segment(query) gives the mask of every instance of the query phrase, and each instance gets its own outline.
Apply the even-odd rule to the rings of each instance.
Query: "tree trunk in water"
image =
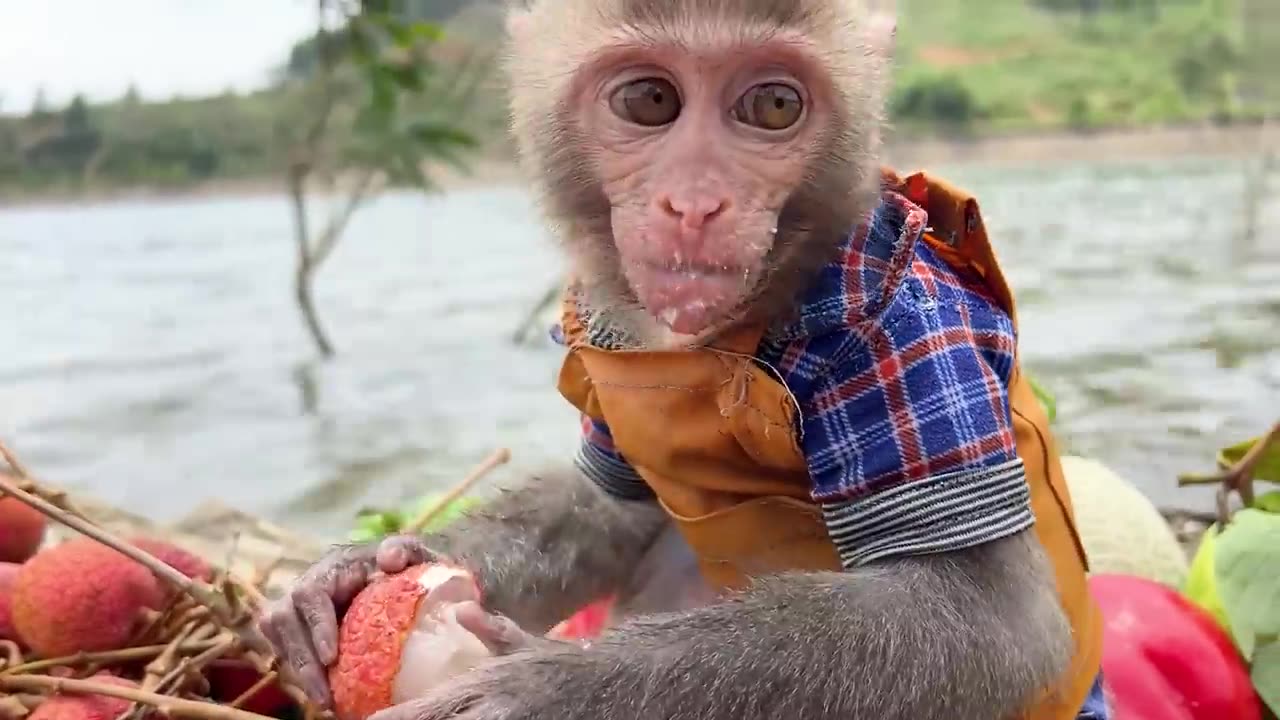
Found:
[[[319,320],[312,294],[312,279],[316,266],[312,261],[309,238],[304,191],[305,171],[297,167],[289,171],[289,189],[295,217],[295,237],[297,248],[297,259],[294,282],[295,298],[306,326],[317,349],[324,358],[332,357],[335,351]]]
[[[326,358],[334,356],[334,349],[326,334],[319,320],[315,307],[311,290],[311,282],[313,274],[313,266],[309,264],[299,266],[295,275],[295,297],[309,332],[319,352]]]

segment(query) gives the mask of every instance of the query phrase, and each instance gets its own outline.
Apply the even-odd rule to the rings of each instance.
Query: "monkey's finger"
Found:
[[[263,627],[264,634],[277,649],[279,655],[293,671],[303,690],[311,700],[327,708],[331,701],[328,684],[322,666],[317,660],[314,652],[300,618],[295,615],[278,614]]]
[[[463,602],[453,608],[454,615],[459,624],[474,635],[494,654],[500,656],[523,650],[560,644],[553,641],[527,632],[508,617],[488,612],[476,602]]]
[[[376,561],[377,569],[385,573],[391,574],[399,572],[410,566],[427,562],[435,559],[435,555],[419,537],[409,534],[403,534],[390,537],[381,542],[377,550]]]
[[[327,667],[335,660],[337,654],[338,622],[334,599],[323,587],[312,583],[303,583],[296,587],[291,594],[296,612],[302,622],[291,623],[305,626],[305,633],[309,638],[309,647],[313,648],[319,662]],[[285,625],[292,624],[285,621]]]

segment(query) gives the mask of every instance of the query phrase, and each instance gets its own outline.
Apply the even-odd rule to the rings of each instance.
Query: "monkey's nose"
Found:
[[[659,200],[660,209],[667,215],[678,222],[687,230],[699,230],[705,225],[724,213],[729,208],[731,203],[727,197],[704,194],[671,194],[662,196]]]

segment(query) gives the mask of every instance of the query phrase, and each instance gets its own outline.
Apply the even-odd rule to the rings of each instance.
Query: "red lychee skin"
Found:
[[[21,566],[14,563],[0,562],[0,640],[9,640],[14,641],[18,640],[18,635],[12,623],[11,610],[13,588]]]
[[[119,649],[128,643],[144,608],[158,608],[164,598],[159,583],[149,570],[122,554],[88,538],[78,538],[43,550],[23,565],[14,588],[12,616],[14,625],[24,643],[42,657],[54,657],[77,653]]]
[[[253,687],[262,677],[257,671],[249,667],[227,666],[213,666],[206,672],[210,685],[210,697],[221,703],[228,704]],[[273,716],[279,711],[291,705],[293,701],[283,690],[278,683],[270,683],[239,706],[246,711],[262,715]]]
[[[213,577],[213,571],[209,564],[201,558],[175,545],[158,539],[145,537],[139,537],[129,540],[136,546],[176,569],[189,578],[209,582]]]
[[[130,701],[110,696],[98,695],[77,695],[68,694],[53,696],[45,700],[28,716],[27,720],[114,720],[131,706]],[[129,680],[103,673],[89,678],[94,682],[133,688],[138,688],[137,684]]]
[[[46,532],[47,520],[43,514],[12,497],[0,497],[0,562],[22,563],[35,554],[42,543]]]
[[[392,706],[392,692],[406,638],[413,629],[420,605],[425,600],[443,603],[480,599],[479,587],[471,576],[451,578],[428,592],[418,581],[431,564],[422,564],[374,582],[357,594],[344,615],[339,632],[338,655],[329,672],[329,681],[334,703],[334,710],[339,720],[364,720],[378,711]]]

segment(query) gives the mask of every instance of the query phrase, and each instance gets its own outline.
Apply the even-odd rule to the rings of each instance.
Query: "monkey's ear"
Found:
[[[526,5],[514,2],[508,9],[506,19],[506,31],[509,38],[518,43],[528,36],[532,22],[532,10]]]
[[[864,32],[864,40],[869,50],[887,60],[892,59],[896,48],[897,16],[896,11],[891,10],[878,10],[869,14]]]

